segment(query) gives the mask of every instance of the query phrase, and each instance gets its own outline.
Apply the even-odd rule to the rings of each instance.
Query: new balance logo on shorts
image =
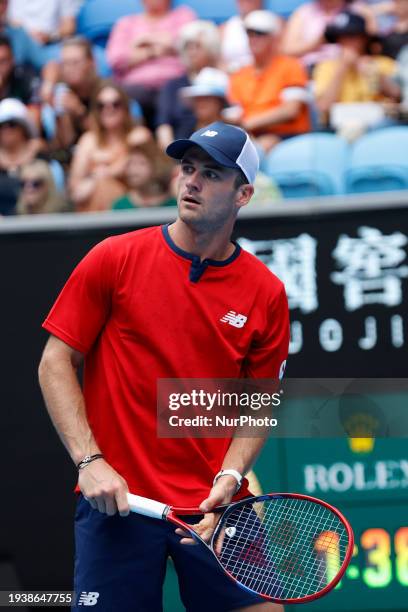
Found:
[[[245,315],[239,314],[232,310],[231,310],[219,320],[222,321],[220,322],[231,324],[229,325],[233,326],[237,328],[243,328],[247,320],[247,318]]]
[[[97,592],[81,592],[81,593],[79,597],[77,605],[80,606],[94,606],[98,603],[99,593]]]

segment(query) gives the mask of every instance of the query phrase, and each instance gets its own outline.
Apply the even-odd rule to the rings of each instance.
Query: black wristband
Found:
[[[99,453],[99,454],[90,455],[86,455],[78,464],[77,466],[78,470],[80,470],[88,464],[97,459],[103,458],[103,455]]]

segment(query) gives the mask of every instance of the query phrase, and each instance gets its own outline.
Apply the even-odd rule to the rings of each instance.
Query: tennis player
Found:
[[[162,608],[162,591],[167,557],[171,555],[177,572],[182,600],[188,612],[225,612],[235,610],[275,612],[283,608],[261,599],[237,587],[219,568],[204,546],[189,546],[193,540],[167,523],[129,513],[126,491],[182,507],[200,506],[204,516],[195,528],[205,540],[210,538],[216,522],[212,507],[249,495],[246,475],[263,445],[262,438],[205,439],[158,439],[156,432],[157,379],[164,378],[277,378],[283,371],[288,349],[288,308],[283,284],[258,260],[230,240],[237,214],[252,198],[259,155],[247,134],[241,129],[218,121],[196,132],[188,139],[174,141],[167,149],[168,155],[181,161],[178,195],[179,214],[175,223],[111,237],[97,244],[74,270],[42,326],[51,333],[39,367],[40,384],[51,419],[78,470],[78,501],[75,524],[76,553],[74,586],[76,593],[89,592],[98,593],[97,606],[99,610],[117,612],[159,612]],[[76,372],[84,360],[84,379],[82,389]]]

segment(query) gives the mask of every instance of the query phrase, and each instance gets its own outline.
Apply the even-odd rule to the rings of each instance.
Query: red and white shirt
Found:
[[[165,378],[277,378],[288,351],[289,333],[287,300],[283,285],[260,260],[238,247],[231,257],[224,261],[203,260],[178,248],[169,236],[168,227],[164,226],[144,229],[106,239],[94,247],[75,268],[43,324],[45,329],[85,355],[84,394],[88,421],[104,457],[126,480],[131,492],[175,505],[190,506],[200,503],[208,494],[214,476],[220,469],[231,439],[190,438],[166,439],[156,437],[157,379]],[[247,318],[244,326],[238,327],[221,321],[231,310]],[[248,493],[245,484],[239,496]]]

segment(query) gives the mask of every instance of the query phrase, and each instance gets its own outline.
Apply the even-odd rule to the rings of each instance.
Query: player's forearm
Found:
[[[63,443],[76,465],[86,456],[99,453],[100,450],[90,429],[86,416],[84,399],[75,369],[69,360],[54,360],[44,355],[39,368],[39,381],[47,409],[51,419]]]
[[[240,474],[244,475],[251,469],[267,438],[254,438],[235,437],[232,441],[230,446],[226,454],[222,465],[222,469],[236,469]]]
[[[244,475],[249,471],[256,458],[263,446],[266,438],[244,438],[234,437],[224,459],[221,469],[233,469]],[[233,475],[225,474],[218,478],[209,495],[200,505],[200,509],[204,512],[208,512],[217,505],[229,503],[232,499],[236,492],[237,481]]]

